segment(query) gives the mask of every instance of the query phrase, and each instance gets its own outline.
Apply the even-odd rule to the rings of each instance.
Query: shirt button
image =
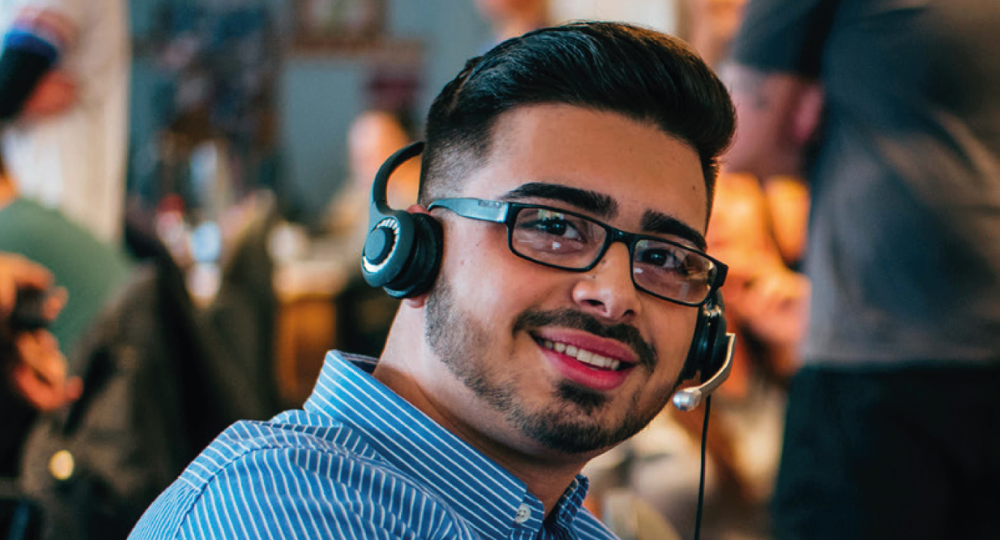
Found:
[[[531,509],[525,504],[521,504],[517,511],[516,515],[514,520],[516,524],[522,524],[530,519],[531,513]]]

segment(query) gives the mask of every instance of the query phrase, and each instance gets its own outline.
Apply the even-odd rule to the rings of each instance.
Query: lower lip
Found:
[[[546,358],[554,365],[561,375],[572,381],[592,389],[600,391],[607,391],[619,387],[629,375],[633,367],[629,367],[619,370],[606,370],[592,367],[579,361],[574,358],[539,345]]]

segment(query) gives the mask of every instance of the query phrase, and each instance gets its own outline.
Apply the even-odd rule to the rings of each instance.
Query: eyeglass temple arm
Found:
[[[505,222],[509,208],[508,204],[503,202],[486,200],[471,198],[451,198],[447,199],[442,199],[432,202],[427,209],[432,209],[439,207],[448,209],[463,217],[485,221],[500,223]]]

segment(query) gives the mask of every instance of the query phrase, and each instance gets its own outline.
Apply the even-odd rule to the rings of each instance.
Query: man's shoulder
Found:
[[[329,471],[318,469],[320,463],[335,461],[355,462],[359,466],[380,468],[387,466],[384,460],[367,444],[363,435],[349,426],[331,421],[315,422],[313,416],[300,410],[284,413],[269,421],[239,421],[225,430],[187,467],[178,480],[201,492],[220,478],[249,473],[261,467],[291,478]]]
[[[208,533],[225,538],[244,536],[248,530],[255,537],[266,531],[294,530],[294,537],[344,537],[347,530],[359,537],[402,537],[418,529],[432,537],[444,530],[462,531],[463,527],[448,508],[427,487],[390,464],[368,445],[362,433],[341,424],[309,425],[297,422],[286,413],[269,422],[238,422],[222,433],[154,503],[140,521],[131,537],[136,539],[201,537]]]

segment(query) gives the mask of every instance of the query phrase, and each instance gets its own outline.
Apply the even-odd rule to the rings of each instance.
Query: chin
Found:
[[[619,444],[641,430],[658,414],[659,410],[637,414],[628,414],[621,418],[608,419],[608,408],[616,405],[602,395],[604,401],[603,406],[595,409],[592,400],[583,406],[575,402],[549,406],[542,413],[512,418],[521,433],[549,450],[565,454],[578,455],[597,455]],[[628,410],[635,411],[634,407],[624,407]]]

